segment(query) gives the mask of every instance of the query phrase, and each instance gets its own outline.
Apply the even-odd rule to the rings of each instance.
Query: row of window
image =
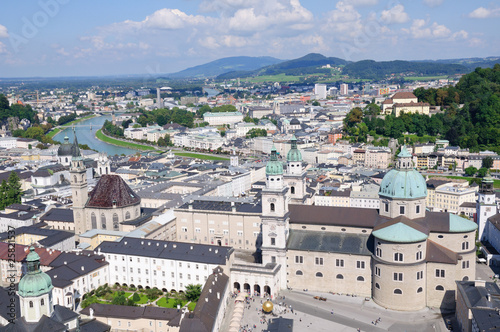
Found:
[[[393,275],[393,280],[396,281],[403,281],[403,276],[404,274],[400,272],[394,272]],[[445,278],[445,270],[441,269],[436,269],[435,272],[435,276],[438,278]],[[417,281],[423,279],[423,271],[417,271],[416,277]],[[380,277],[381,277],[381,272],[380,268],[376,266],[374,272],[375,276]],[[463,262],[462,263],[462,268],[469,268],[469,261],[465,261]]]
[[[157,271],[155,270],[153,270],[153,276],[157,276]],[[191,280],[191,274],[187,274],[187,279],[190,280]],[[141,268],[137,268],[137,273],[141,274]],[[147,269],[145,269],[145,274],[148,275],[149,275],[149,270]],[[173,272],[171,272],[171,277],[174,278],[175,278],[175,273]],[[182,279],[183,277],[183,273],[179,273],[179,278]],[[162,277],[165,277],[166,275],[165,271],[162,271]],[[130,273],[134,273],[134,271],[132,267],[130,267]],[[199,275],[196,275],[196,281],[199,281]],[[115,266],[115,271],[118,272],[118,268],[119,267]],[[126,272],[126,268],[124,267],[122,268],[123,272]]]
[[[323,277],[323,273],[321,272],[317,272],[315,275],[316,277],[321,278]],[[300,270],[297,270],[295,274],[299,276],[302,276],[303,274],[304,273]],[[344,276],[341,274],[337,274],[336,277],[336,279],[344,279]],[[363,276],[358,276],[356,280],[359,281],[365,281],[365,280]]]
[[[393,293],[396,294],[400,295],[403,294],[402,290],[400,289],[394,289]],[[444,291],[444,287],[440,285],[437,285],[435,289],[435,290],[440,291]],[[423,292],[423,288],[421,287],[420,286],[417,290],[417,293],[419,293]],[[381,289],[380,285],[377,283],[376,282],[375,286],[377,289]]]
[[[404,216],[406,207],[404,206],[400,206],[399,213]],[[384,203],[384,208],[385,212],[389,212],[389,203]],[[416,205],[415,208],[415,213],[418,214],[419,214],[421,210],[420,209],[420,205]]]
[[[150,281],[149,278],[146,278],[145,280],[145,284],[148,285]],[[119,276],[117,274],[115,277],[116,282],[120,281],[119,280]],[[164,279],[162,282],[163,287],[166,287],[166,282]],[[133,283],[134,281],[134,277],[130,277],[130,283]],[[138,277],[138,283],[141,283],[142,281],[141,277]],[[125,282],[127,280],[125,275],[124,277],[123,275],[122,280]],[[158,285],[158,280],[154,280],[154,285]],[[179,285],[180,288],[183,288],[183,284],[182,281]],[[172,287],[175,288],[175,282],[172,282]],[[199,281],[199,276],[196,276],[196,281]],[[207,276],[205,276],[204,279],[205,283],[207,280]],[[190,281],[190,275],[188,275],[189,279]]]
[[[155,265],[157,264],[156,259],[152,259],[152,264]],[[183,262],[178,262],[178,267],[183,267]],[[199,269],[200,265],[198,264],[194,264],[195,269]],[[141,264],[141,258],[137,256],[137,262]],[[190,269],[191,267],[191,263],[186,263],[187,268]],[[174,266],[175,261],[170,261],[170,266]],[[133,263],[133,257],[129,257],[129,261]],[[148,259],[144,257],[144,262],[148,264]],[[165,262],[164,260],[160,260],[163,266],[164,264],[165,266]],[[111,260],[111,255],[107,255],[108,260]],[[114,256],[114,260],[117,260],[118,258],[115,254]],[[122,256],[122,261],[125,261],[125,256]],[[207,265],[204,265],[204,270],[207,270]],[[115,267],[116,271],[117,267]]]
[[[304,262],[304,257],[299,255],[295,255],[295,263],[298,264],[303,264]],[[320,266],[324,265],[324,258],[322,257],[315,257],[315,265],[320,265]],[[344,259],[336,259],[335,262],[335,266],[338,267],[344,267],[345,262]],[[356,268],[361,269],[365,269],[365,261],[356,261]]]

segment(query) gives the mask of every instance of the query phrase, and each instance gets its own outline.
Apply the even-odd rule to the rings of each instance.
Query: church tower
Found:
[[[281,288],[286,288],[286,243],[289,231],[288,216],[289,218],[287,195],[288,188],[284,185],[283,178],[283,167],[282,162],[278,161],[276,148],[273,146],[271,152],[271,157],[266,166],[266,186],[262,191],[262,264],[275,263],[281,265],[279,283]]]
[[[302,157],[300,152],[297,147],[297,140],[294,134],[291,140],[291,148],[287,155],[287,168],[284,177],[285,186],[289,187],[290,204],[304,204],[306,197],[306,180],[305,182],[306,173],[302,165]]]
[[[21,317],[25,318],[26,322],[31,323],[39,322],[42,316],[52,317],[53,309],[52,291],[53,287],[50,276],[40,270],[40,257],[35,251],[34,247],[30,247],[30,253],[26,256],[27,268],[27,274],[22,277],[18,286],[18,292],[20,303]]]
[[[484,232],[487,219],[496,214],[497,214],[497,211],[495,199],[495,192],[493,186],[493,179],[489,174],[483,178],[478,195],[478,199],[476,203],[476,215],[478,227],[478,239],[483,240],[485,236]]]
[[[106,153],[99,153],[98,159],[97,162],[97,172],[100,176],[111,173],[110,166],[110,162],[108,157]]]
[[[88,199],[88,189],[86,169],[79,149],[78,148],[73,151],[70,170],[70,185],[72,193],[73,207],[73,212],[75,227],[75,233],[77,236],[88,230],[86,226],[85,205]],[[78,147],[77,139],[75,134],[74,146]]]

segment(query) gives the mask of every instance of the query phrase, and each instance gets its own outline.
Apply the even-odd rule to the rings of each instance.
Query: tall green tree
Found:
[[[201,284],[195,284],[197,285],[191,284],[190,284],[186,286],[186,290],[185,293],[186,297],[189,301],[196,302],[199,298],[201,294],[202,288]]]
[[[21,185],[19,177],[16,172],[12,171],[9,176],[7,185],[8,187],[7,195],[7,199],[9,203],[7,206],[11,204],[17,203],[21,203],[21,195],[22,197]]]
[[[482,168],[490,169],[493,165],[493,161],[492,157],[488,157],[490,156],[483,158],[482,163]]]

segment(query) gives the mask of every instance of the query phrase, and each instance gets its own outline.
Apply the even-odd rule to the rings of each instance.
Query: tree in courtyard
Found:
[[[132,300],[135,302],[139,302],[140,301],[140,297],[138,293],[134,293],[133,298],[132,296]]]
[[[199,298],[202,290],[202,288],[201,284],[195,284],[197,285],[191,284],[190,284],[186,286],[186,292],[185,290],[186,297],[189,301],[194,302],[198,301]]]

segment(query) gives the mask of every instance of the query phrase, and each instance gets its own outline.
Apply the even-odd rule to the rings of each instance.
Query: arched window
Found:
[[[360,276],[358,276],[357,279],[357,281],[364,281],[364,277]]]
[[[297,270],[296,273],[296,275],[303,275],[303,272],[301,270]]]
[[[274,213],[275,209],[275,205],[276,204],[272,203],[270,205],[270,211],[273,211]]]
[[[439,291],[444,291],[444,287],[440,285],[437,285],[435,289]]]
[[[344,279],[343,275],[342,274],[338,274],[336,277],[336,279]]]
[[[394,289],[394,294],[402,294],[402,290],[400,289]]]
[[[106,218],[103,212],[101,215],[101,219],[102,229],[106,229]]]
[[[130,219],[131,215],[130,217],[130,212],[127,211],[125,215],[125,219],[127,220]]]
[[[115,212],[113,215],[113,228],[114,230],[118,230],[119,228],[119,223],[118,216]]]
[[[33,308],[33,301],[29,301],[29,307],[32,308]]]
[[[463,281],[468,281],[469,280],[468,276],[464,276],[462,280]]]
[[[376,282],[375,287],[378,289],[380,289],[380,285],[377,283]]]
[[[323,277],[323,274],[321,272],[317,272],[316,275],[316,277]]]
[[[94,212],[92,212],[91,215],[91,221],[92,229],[97,229],[97,225],[96,216]]]
[[[421,293],[423,290],[422,286],[421,288],[420,286],[417,290],[417,293]]]
[[[44,299],[41,299],[41,306],[44,306]]]
[[[293,186],[290,188],[291,194],[295,194],[295,187]]]

